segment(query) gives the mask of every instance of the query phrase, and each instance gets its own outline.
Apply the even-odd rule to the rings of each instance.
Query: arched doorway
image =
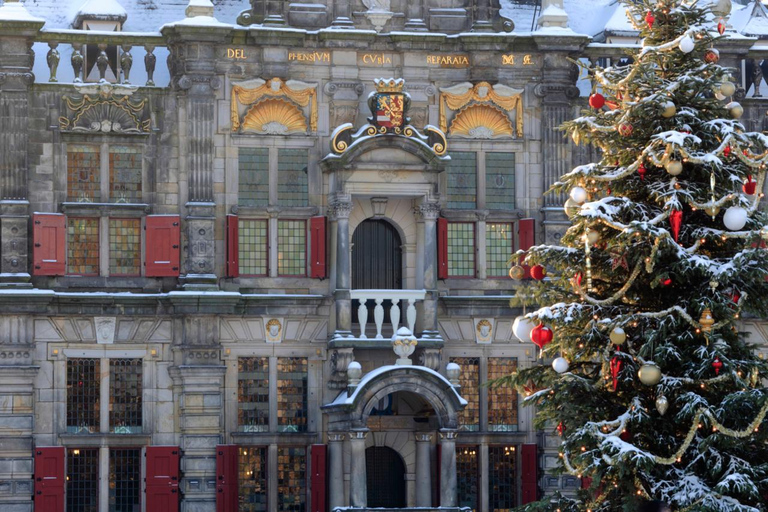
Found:
[[[371,508],[379,507],[386,508],[401,508],[406,507],[405,466],[399,454],[391,448],[383,446],[374,446],[366,449],[367,506]]]

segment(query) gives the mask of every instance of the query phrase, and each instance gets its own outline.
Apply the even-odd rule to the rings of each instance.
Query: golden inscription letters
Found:
[[[524,66],[528,66],[535,65],[531,54],[522,55],[522,59],[518,59],[515,54],[508,54],[506,55],[502,55],[502,65],[507,66],[514,66],[517,64],[521,64]]]
[[[508,55],[502,55],[502,65],[514,66],[515,64],[515,56],[514,54],[510,54]]]
[[[468,56],[464,55],[427,55],[426,60],[428,65],[452,68],[468,67],[469,63]]]
[[[392,60],[391,56],[383,54],[378,54],[366,53],[362,55],[362,60],[363,64],[372,65],[383,65],[392,64]]]
[[[227,58],[232,59],[246,59],[244,49],[240,48],[228,48],[227,51]]]
[[[317,51],[313,52],[288,52],[288,60],[290,61],[320,63],[330,63],[330,52],[324,51]]]

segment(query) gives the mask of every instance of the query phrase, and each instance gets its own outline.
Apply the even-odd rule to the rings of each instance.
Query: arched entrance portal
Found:
[[[391,508],[402,508],[406,506],[405,467],[403,461],[397,452],[391,448],[383,446],[373,446],[366,449],[366,474],[368,494],[367,499],[367,506],[372,508],[376,507]]]

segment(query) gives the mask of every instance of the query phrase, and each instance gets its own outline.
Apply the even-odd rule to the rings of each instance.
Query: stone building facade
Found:
[[[532,346],[513,337],[510,322],[519,312],[508,307],[517,285],[507,277],[508,258],[533,243],[557,241],[565,223],[561,198],[543,195],[550,184],[585,154],[554,129],[584,104],[573,59],[621,58],[621,51],[570,30],[562,2],[546,2],[535,31],[520,31],[495,0],[449,1],[341,0],[313,5],[272,1],[224,2],[238,12],[225,16],[206,0],[190,1],[185,13],[161,27],[122,30],[142,23],[116,2],[85,2],[67,31],[36,15],[33,6],[7,1],[0,8],[0,504],[2,511],[322,511],[340,507],[469,507],[474,510],[507,510],[538,497],[546,489],[574,490],[579,479],[545,474],[556,462],[557,435],[533,430],[532,413],[512,391],[482,385],[519,367],[540,363]],[[754,37],[724,42],[720,54],[736,66],[754,50]],[[759,100],[746,100],[751,124],[762,122]],[[749,329],[766,339],[765,326],[747,321]]]

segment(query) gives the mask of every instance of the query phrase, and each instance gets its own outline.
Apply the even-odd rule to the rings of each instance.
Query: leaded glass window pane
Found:
[[[72,358],[67,360],[67,433],[92,433],[99,432],[100,420],[100,359]]]
[[[67,237],[67,273],[79,275],[99,275],[99,218],[68,218]]]
[[[466,407],[460,412],[460,422],[459,429],[465,431],[479,431],[479,399],[480,371],[479,358],[475,357],[452,357],[449,361],[459,365],[461,370],[459,380],[461,388],[461,395],[468,402]]]
[[[239,219],[238,223],[239,257],[239,271],[242,276],[263,276],[268,274],[268,220],[259,220]]]
[[[278,275],[283,276],[306,276],[306,221],[302,220],[280,220],[278,223]]]
[[[514,238],[513,233],[513,223],[488,223],[486,226],[486,271],[488,277],[507,277],[509,267],[507,262],[514,251],[513,242]]]
[[[278,154],[278,204],[282,206],[306,206],[308,203],[308,176],[307,172],[308,158],[308,154],[307,150],[301,149],[279,149]]]
[[[459,222],[449,222],[447,226],[448,230],[447,236],[448,252],[448,275],[451,277],[475,277],[475,236],[473,223]]]
[[[447,208],[464,209],[472,209],[476,208],[476,195],[477,185],[476,170],[477,166],[476,161],[476,154],[473,152],[454,152],[450,154],[451,160],[448,166],[447,173],[448,186],[447,187],[448,199]]]
[[[92,203],[101,201],[100,186],[100,150],[99,146],[81,145],[68,145],[67,150],[67,196],[69,201],[84,202]]]
[[[268,508],[267,483],[267,447],[243,447],[239,449],[238,466],[238,473],[239,501],[238,512],[266,512]]]
[[[489,506],[489,510],[493,512],[509,512],[517,506],[516,461],[516,450],[514,446],[488,446],[489,472],[489,493],[488,498]]]
[[[98,512],[99,504],[99,481],[98,477],[99,465],[99,450],[95,448],[84,449],[78,448],[68,448],[66,462],[66,510],[82,512]]]
[[[488,430],[493,431],[518,431],[518,414],[517,391],[511,386],[499,386],[488,389]],[[495,380],[509,375],[517,371],[517,358],[488,358],[488,381]]]
[[[244,432],[267,432],[269,428],[268,422],[269,416],[269,357],[240,357],[238,361],[238,421],[239,429]]]
[[[143,361],[139,358],[133,359],[110,359],[110,405],[109,416],[110,432],[121,434],[142,433],[142,391]]]
[[[142,153],[140,148],[129,146],[111,146],[109,156],[109,169],[110,201],[118,203],[142,203]]]
[[[278,512],[305,512],[306,502],[306,447],[278,447]]]
[[[282,432],[305,432],[307,428],[307,386],[308,364],[307,358],[278,358],[277,384],[278,392],[278,402],[277,406],[278,416],[278,430]]]
[[[111,276],[138,276],[141,272],[141,219],[109,219],[109,272]]]
[[[474,512],[478,510],[479,496],[479,464],[478,447],[473,445],[458,445],[456,449],[457,488],[458,507],[468,507]]]
[[[239,148],[239,204],[245,206],[265,206],[269,204],[269,148]]]
[[[109,512],[139,512],[141,507],[141,449],[135,448],[122,448],[118,449],[110,449],[109,458]]]
[[[486,208],[496,210],[515,210],[515,153],[486,153]]]

